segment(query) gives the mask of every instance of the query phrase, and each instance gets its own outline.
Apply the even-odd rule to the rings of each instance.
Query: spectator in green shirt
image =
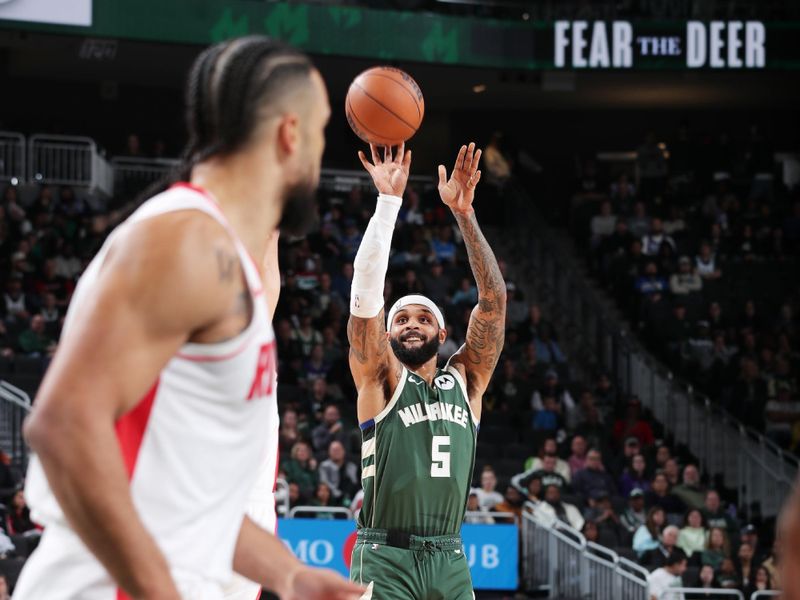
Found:
[[[733,518],[723,509],[719,493],[715,490],[711,489],[706,492],[703,513],[709,528],[721,528],[725,530],[729,539],[734,540],[738,537],[738,529],[737,524]]]
[[[300,440],[292,447],[290,459],[282,463],[281,467],[285,471],[288,482],[297,484],[301,495],[304,499],[308,500],[314,497],[318,482],[317,467],[317,463],[312,454],[309,444]]]
[[[55,341],[48,337],[45,331],[45,321],[43,316],[36,314],[31,319],[29,329],[20,334],[18,341],[19,346],[23,353],[30,355],[51,355],[55,348]]]
[[[716,572],[720,568],[723,560],[727,558],[731,558],[730,543],[725,529],[720,527],[710,527],[707,544],[701,555],[701,564],[711,566]]]
[[[705,496],[705,491],[701,485],[699,471],[695,465],[689,464],[684,468],[683,475],[683,482],[679,485],[673,488],[672,493],[679,498],[690,508],[702,510],[704,506]]]

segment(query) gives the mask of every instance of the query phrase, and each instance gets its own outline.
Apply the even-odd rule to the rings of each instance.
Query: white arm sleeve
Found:
[[[379,194],[376,210],[367,227],[354,261],[354,272],[351,289],[350,313],[361,318],[372,318],[378,315],[384,306],[383,294],[391,244],[395,224],[402,202],[401,197]]]

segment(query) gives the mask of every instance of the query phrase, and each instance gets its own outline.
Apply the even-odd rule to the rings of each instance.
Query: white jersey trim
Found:
[[[443,370],[454,376],[460,387],[464,396],[464,398],[469,409],[472,420],[475,426],[479,427],[479,421],[476,417],[471,404],[467,389],[466,383],[458,370],[448,362]]]
[[[383,410],[378,415],[374,417],[374,421],[376,424],[383,420],[389,414],[396,404],[400,397],[404,388],[409,371],[404,366],[398,384],[389,402]]]

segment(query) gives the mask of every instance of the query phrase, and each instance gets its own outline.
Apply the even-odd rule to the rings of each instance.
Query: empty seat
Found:
[[[517,459],[502,458],[494,461],[493,466],[495,470],[498,480],[507,484],[514,475],[521,472],[523,468],[522,461]]]
[[[44,359],[37,357],[20,356],[15,358],[14,363],[14,372],[18,375],[42,375],[44,368]]]
[[[636,554],[631,547],[625,546],[618,546],[613,549],[620,557],[625,558],[634,562],[638,562],[638,558]]]
[[[526,444],[516,443],[509,443],[502,446],[502,452],[504,457],[519,460],[521,465],[527,457],[532,455],[533,452],[530,446]]]
[[[481,415],[481,428],[490,427],[509,427],[512,423],[512,415],[506,412],[496,411],[484,411]]]
[[[495,445],[490,444],[486,443],[478,443],[476,451],[476,456],[477,460],[490,461],[499,457],[499,448]]]
[[[493,426],[480,427],[478,438],[480,442],[492,444],[502,444],[517,437],[509,427]]]

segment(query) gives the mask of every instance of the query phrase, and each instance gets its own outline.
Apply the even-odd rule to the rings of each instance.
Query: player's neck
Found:
[[[426,363],[420,366],[414,367],[405,364],[406,369],[414,373],[431,385],[435,376],[437,369],[437,360],[435,356]]]
[[[273,174],[271,167],[263,167],[254,171],[245,161],[234,156],[227,159],[214,159],[201,163],[193,168],[190,182],[201,187],[213,195],[231,226],[252,256],[259,262],[265,255],[270,232],[275,231],[281,216],[282,204],[279,198],[281,179]]]

